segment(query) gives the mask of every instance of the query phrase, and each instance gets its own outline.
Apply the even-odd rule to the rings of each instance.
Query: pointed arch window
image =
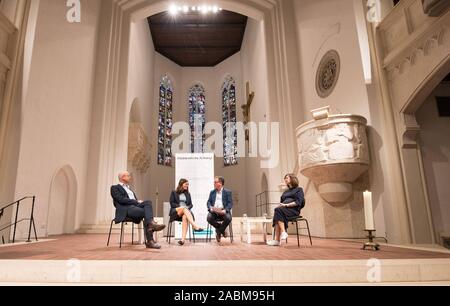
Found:
[[[171,81],[168,76],[164,76],[161,80],[160,84],[159,103],[159,112],[158,145],[158,164],[166,166],[172,166],[172,138],[173,116],[173,86]]]
[[[237,160],[238,155],[237,142],[237,134],[236,125],[237,121],[236,104],[236,83],[233,77],[229,76],[225,80],[222,87],[222,110],[223,126],[223,130],[224,158],[224,166],[231,166],[239,164]]]
[[[206,139],[205,133],[206,117],[206,99],[204,87],[198,84],[192,87],[189,91],[189,121],[191,133],[191,153],[204,153],[204,146]]]

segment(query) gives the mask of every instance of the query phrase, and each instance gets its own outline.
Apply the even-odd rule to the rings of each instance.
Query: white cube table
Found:
[[[252,239],[251,232],[252,224],[260,224],[262,225],[264,242],[268,243],[267,242],[267,239],[268,225],[272,226],[273,222],[273,220],[272,219],[268,219],[264,217],[259,217],[261,218],[243,218],[240,223],[240,232],[241,242],[244,242],[244,231],[246,231],[247,241],[248,245],[252,243]]]

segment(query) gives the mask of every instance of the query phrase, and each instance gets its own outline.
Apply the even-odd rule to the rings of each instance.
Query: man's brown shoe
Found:
[[[147,242],[146,243],[146,248],[149,249],[161,249],[161,245],[160,245],[157,243],[153,241],[149,241]]]
[[[148,225],[148,229],[146,230],[154,232],[159,232],[165,229],[166,226],[164,225],[160,225],[155,222],[152,222],[152,223]]]

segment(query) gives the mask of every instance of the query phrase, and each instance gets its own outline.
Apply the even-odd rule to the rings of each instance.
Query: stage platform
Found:
[[[184,247],[178,246],[175,241],[170,245],[162,241],[162,250],[148,250],[142,245],[130,245],[131,237],[126,235],[123,247],[119,249],[117,235],[113,236],[110,247],[106,247],[107,235],[86,235],[53,236],[47,240],[36,243],[4,246],[0,247],[0,283],[119,284],[278,284],[336,284],[355,283],[366,284],[373,280],[372,276],[379,271],[382,283],[450,282],[450,252],[446,251],[423,250],[383,245],[380,252],[361,251],[362,242],[336,240],[314,239],[314,246],[310,246],[307,238],[301,238],[302,246],[298,249],[296,240],[293,236],[288,243],[279,248],[269,247],[260,242],[251,245],[237,241],[232,244],[226,239],[220,244],[214,241],[210,244],[200,240],[196,244],[188,242]],[[376,270],[379,262],[380,270]]]

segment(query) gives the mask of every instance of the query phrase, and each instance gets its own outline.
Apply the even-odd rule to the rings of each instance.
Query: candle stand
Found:
[[[374,251],[379,251],[380,249],[380,245],[377,243],[373,241],[375,237],[374,234],[375,230],[366,230],[364,231],[368,232],[368,236],[369,242],[365,243],[362,250],[370,249]]]

